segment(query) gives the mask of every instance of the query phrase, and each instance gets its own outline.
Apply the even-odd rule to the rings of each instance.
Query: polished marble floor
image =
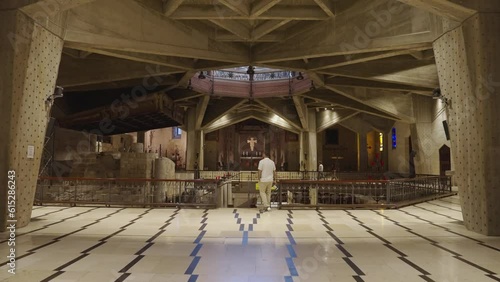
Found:
[[[450,197],[397,210],[327,210],[317,211],[291,210],[275,210],[261,214],[254,209],[219,209],[215,210],[72,207],[35,207],[32,214],[32,224],[17,231],[17,273],[13,275],[7,272],[7,233],[0,234],[0,252],[1,256],[0,281],[92,281],[154,281],[213,282],[336,281],[441,281],[500,281],[500,237],[487,237],[467,231],[462,224],[458,197]]]

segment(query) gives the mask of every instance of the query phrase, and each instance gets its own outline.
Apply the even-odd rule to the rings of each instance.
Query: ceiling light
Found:
[[[315,84],[314,86],[314,82],[315,81],[311,80],[311,84],[310,89],[312,91],[316,89]]]
[[[303,80],[304,78],[304,77],[300,71],[299,74],[296,78],[298,80]]]

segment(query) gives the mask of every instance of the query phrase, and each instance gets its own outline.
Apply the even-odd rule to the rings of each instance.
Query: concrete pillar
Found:
[[[448,99],[448,112],[452,154],[455,165],[455,175],[458,183],[464,222],[465,226],[472,231],[487,235],[500,235],[500,162],[500,121],[500,55],[498,51],[500,47],[500,13],[478,13],[464,21],[461,26],[446,33],[434,42],[434,48],[442,95]],[[497,1],[488,1],[493,4]]]
[[[175,191],[175,187],[172,183],[162,182],[155,182],[154,198],[153,199],[154,203],[162,203],[166,201],[169,202],[174,202],[174,194],[179,191]],[[175,163],[168,158],[159,158],[155,160],[155,179],[175,179]]]
[[[308,153],[307,148],[308,150],[307,143],[307,136],[308,138],[307,132],[300,132],[299,137],[299,160],[300,166],[299,170],[301,171],[308,170],[306,156]]]
[[[308,123],[309,131],[307,132],[308,136],[308,141],[307,145],[308,157],[307,162],[308,166],[308,170],[313,171],[317,171],[318,167],[318,162],[317,135],[316,112],[313,108],[308,111]]]
[[[444,109],[445,105],[440,101],[417,95],[413,99],[413,107],[416,123],[410,125],[411,138],[412,142],[412,148],[416,154],[414,159],[415,171],[418,174],[423,174],[440,175],[439,149],[444,145],[449,146],[449,141],[447,141],[442,121],[447,119],[446,114]]]
[[[30,221],[42,151],[50,106],[46,102],[47,97],[54,93],[55,86],[63,45],[63,40],[47,30],[19,11],[11,10],[9,11],[0,11],[0,43],[0,103],[2,107],[0,114],[0,175],[0,199],[5,202],[1,203],[0,218],[0,231],[4,231],[8,220],[6,212],[7,186],[7,171],[15,171],[16,201],[16,210],[17,228],[26,226]],[[28,157],[27,152],[34,148],[33,157]]]
[[[367,138],[366,133],[359,133],[357,134],[358,138],[358,171],[362,172],[366,172],[368,169],[368,159],[367,142]]]
[[[197,161],[199,169],[203,168],[200,163],[200,157],[201,155],[200,148],[202,131],[196,129],[196,109],[189,109],[187,116],[187,127],[186,125],[187,133],[186,160],[186,170],[195,170],[195,164]]]
[[[146,131],[139,131],[141,132],[137,132],[137,143],[141,143],[145,144],[146,138],[145,140]]]

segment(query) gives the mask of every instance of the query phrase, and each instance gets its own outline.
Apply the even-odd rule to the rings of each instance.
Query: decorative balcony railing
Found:
[[[216,79],[222,79],[240,81],[250,81],[250,75],[246,73],[236,72],[232,71],[218,70],[213,70],[208,73],[208,75]],[[277,80],[288,79],[293,78],[293,72],[289,71],[274,71],[270,72],[258,72],[253,75],[253,81],[264,81]]]

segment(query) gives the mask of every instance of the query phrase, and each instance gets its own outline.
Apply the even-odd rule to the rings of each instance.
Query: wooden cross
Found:
[[[247,143],[251,144],[250,145],[251,152],[252,151],[254,151],[255,143],[256,145],[257,141],[254,137],[251,137],[251,138],[247,140]]]

